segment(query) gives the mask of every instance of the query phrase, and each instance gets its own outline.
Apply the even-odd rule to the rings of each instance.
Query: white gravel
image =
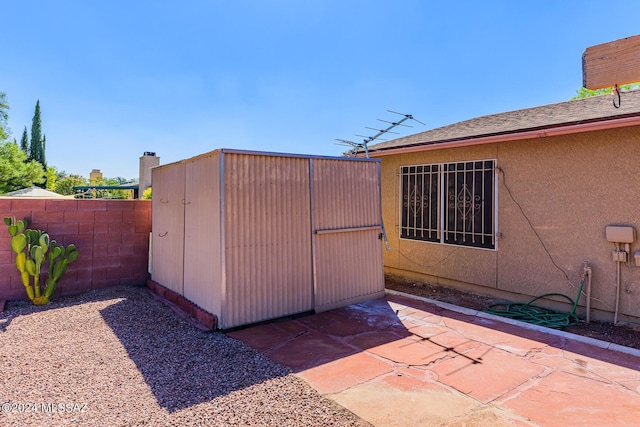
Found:
[[[220,333],[203,332],[190,325],[140,287],[115,287],[67,297],[56,297],[47,307],[35,307],[26,302],[9,302],[0,316],[0,426],[17,426],[366,426],[370,425],[330,400],[324,398],[285,368],[271,361],[240,342]]]

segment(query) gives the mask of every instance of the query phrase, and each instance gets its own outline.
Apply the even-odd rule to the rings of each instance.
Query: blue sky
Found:
[[[49,165],[87,177],[92,169],[101,169],[105,177],[137,178],[139,157],[146,151],[156,151],[163,165],[219,148],[326,155],[339,155],[348,148],[335,144],[335,138],[362,141],[354,134],[375,135],[366,127],[386,127],[376,119],[399,120],[388,109],[410,114],[427,125],[399,129],[402,136],[484,115],[565,101],[573,97],[582,84],[582,54],[587,47],[639,34],[640,4],[637,0],[443,1],[258,0],[108,1],[20,1],[0,0],[3,38],[0,73],[0,91],[6,92],[10,107],[9,125],[18,141],[25,125],[29,131],[36,101],[40,100]]]

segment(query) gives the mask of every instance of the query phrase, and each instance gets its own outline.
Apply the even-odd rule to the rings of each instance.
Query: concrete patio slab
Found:
[[[545,367],[534,363],[510,353],[494,347],[484,345],[469,352],[433,365],[432,369],[438,376],[438,381],[448,385],[465,394],[472,397],[481,402],[488,403],[504,395],[514,389],[524,385],[527,381],[540,375],[545,371]]]
[[[386,374],[393,372],[393,366],[372,356],[365,353],[357,353],[339,360],[311,368],[300,372],[299,376],[308,382],[314,384],[314,388],[322,394],[333,393],[339,392],[369,381]]]
[[[375,426],[552,426],[581,425],[640,426],[640,352],[632,349],[618,348],[599,341],[530,325],[520,324],[467,310],[401,295],[386,295],[388,297],[298,319],[246,328],[229,334],[291,369],[320,393],[332,399]]]
[[[347,356],[356,353],[356,350],[331,336],[314,331],[310,331],[299,335],[272,348],[263,353],[273,360],[286,366],[297,372],[337,360],[343,359]]]
[[[640,426],[640,409],[638,405],[638,392],[629,390],[610,384],[575,375],[559,372],[553,372],[547,376],[538,380],[535,385],[521,392],[514,390],[515,398],[505,401],[502,405],[542,426],[549,427],[564,427],[570,425],[591,426],[595,427],[608,426]]]
[[[368,349],[368,352],[378,356],[383,359],[395,364],[410,366],[415,366],[428,365],[436,360],[444,358],[448,356],[448,348],[426,341],[414,336],[409,338],[404,338]]]
[[[445,426],[450,425],[484,427],[504,427],[516,425],[512,414],[494,407],[486,407],[450,390],[440,384],[420,381],[407,376],[390,375],[379,380],[359,385],[334,395],[327,396],[362,418],[377,426],[400,427],[429,426]]]

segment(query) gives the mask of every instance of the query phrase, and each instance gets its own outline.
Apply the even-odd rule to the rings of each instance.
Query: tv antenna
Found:
[[[400,134],[397,132],[392,132],[393,129],[399,126],[412,128],[412,126],[403,123],[408,120],[412,120],[424,125],[426,125],[409,114],[405,114],[390,110],[387,110],[388,112],[402,116],[404,116],[399,120],[394,122],[380,119],[376,120],[390,124],[386,128],[381,129],[370,127],[364,127],[378,132],[373,136],[355,135],[364,138],[362,143],[357,143],[350,140],[336,139],[342,145],[347,145],[352,147],[353,156],[356,157],[360,149],[364,148],[366,158],[369,158],[368,144],[376,140],[386,141],[379,137],[387,133],[394,134]]]
[[[403,123],[408,120],[416,121],[424,126],[427,125],[416,119],[410,114],[405,114],[390,110],[387,110],[388,112],[402,116],[404,116],[399,120],[394,122],[380,119],[376,120],[389,124],[385,129],[381,129],[370,127],[364,127],[378,132],[373,136],[355,135],[364,138],[360,144],[350,140],[336,139],[340,145],[352,146],[353,157],[357,157],[359,151],[364,147],[366,158],[370,158],[368,147],[368,144],[377,139],[385,141],[379,137],[387,133],[394,134],[400,134],[397,132],[392,132],[393,129],[399,126],[412,128],[412,126]],[[381,235],[384,241],[386,249],[390,250],[389,244],[386,233],[384,222],[381,217],[382,234]]]

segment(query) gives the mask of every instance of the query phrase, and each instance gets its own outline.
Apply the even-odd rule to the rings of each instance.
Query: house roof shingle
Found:
[[[410,147],[427,146],[456,141],[500,135],[514,134],[526,132],[587,123],[600,122],[628,117],[640,117],[640,89],[621,93],[620,108],[615,108],[613,104],[614,97],[610,95],[605,95],[579,99],[554,104],[484,116],[479,117],[419,133],[376,144],[369,147],[371,152]]]

